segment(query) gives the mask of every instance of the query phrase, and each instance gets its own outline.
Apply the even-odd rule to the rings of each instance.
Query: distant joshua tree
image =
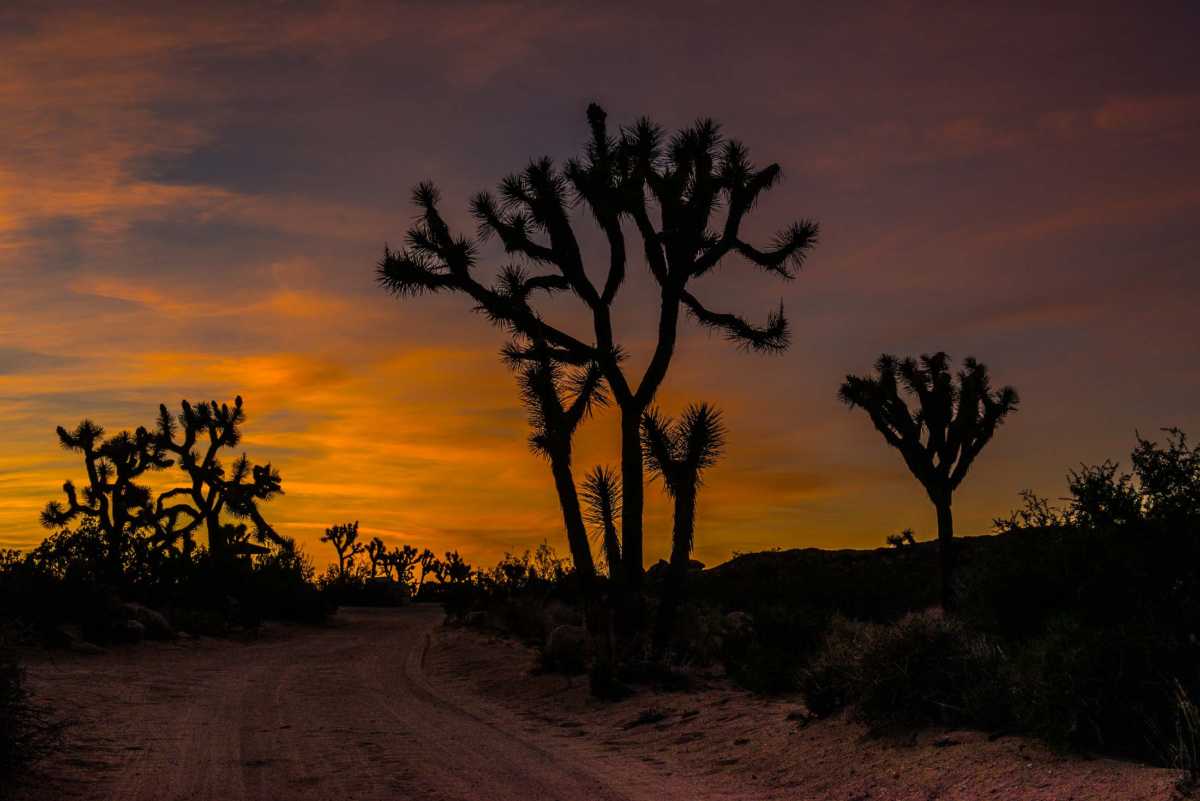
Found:
[[[616,521],[621,515],[622,506],[620,480],[615,472],[605,466],[596,466],[584,479],[581,494],[586,507],[585,519],[593,528],[597,535],[610,579],[614,581],[621,581],[621,548]]]
[[[689,405],[678,422],[664,416],[655,408],[644,416],[642,431],[645,460],[651,474],[662,478],[665,489],[674,501],[672,549],[660,611],[655,631],[656,649],[662,651],[674,629],[674,617],[682,596],[694,541],[696,500],[704,471],[714,465],[721,455],[725,444],[726,432],[720,412],[707,404]]]
[[[474,572],[470,564],[465,562],[457,551],[447,551],[440,565],[440,570],[438,574],[439,580],[450,584],[460,584],[468,581]]]
[[[157,431],[140,427],[132,433],[123,431],[105,440],[103,428],[86,419],[74,430],[56,429],[62,446],[83,455],[88,481],[81,498],[72,481],[63,485],[67,503],[49,502],[41,517],[46,527],[62,526],[79,517],[92,520],[105,535],[110,571],[119,571],[122,550],[136,536],[153,548],[171,548],[181,543],[185,555],[193,551],[195,531],[202,525],[206,528],[210,553],[220,559],[240,554],[265,552],[266,548],[249,543],[249,538],[291,549],[292,542],[278,535],[261,515],[258,504],[282,493],[280,475],[269,466],[252,465],[243,453],[227,471],[219,459],[221,450],[240,443],[240,425],[245,418],[240,396],[232,407],[212,401],[192,406],[185,401],[178,421],[161,405]],[[186,473],[189,484],[162,492],[156,497],[138,479],[150,471],[165,469],[176,465]],[[244,525],[225,522],[229,516],[253,523],[253,533]],[[182,438],[175,440],[182,426]]]
[[[154,505],[150,489],[136,481],[146,472],[171,466],[158,440],[143,427],[132,433],[123,431],[106,440],[103,428],[89,420],[84,420],[71,432],[60,426],[56,430],[60,443],[65,449],[82,453],[88,480],[81,499],[73,482],[68,480],[62,485],[67,504],[52,500],[41,514],[41,522],[47,529],[63,526],[80,517],[93,521],[104,535],[110,577],[120,575],[123,552],[130,537],[150,532],[160,544],[179,536],[176,526],[181,515],[188,516],[182,529],[187,532],[196,525],[198,514],[188,506],[164,508],[162,498]]]
[[[374,537],[365,546],[364,551],[367,555],[370,574],[370,578],[377,578],[381,568],[388,572],[390,578],[390,568],[387,564],[388,550],[382,539],[378,537]]]
[[[948,355],[941,352],[915,359],[882,355],[876,363],[876,375],[868,377],[848,376],[839,391],[839,398],[850,407],[864,408],[888,444],[899,450],[911,472],[921,483],[936,508],[941,568],[941,596],[943,608],[950,609],[954,603],[954,573],[952,495],[965,477],[971,465],[1007,416],[1018,408],[1018,394],[1010,385],[993,392],[986,366],[969,357],[956,377],[951,374]],[[911,411],[901,394],[902,388],[919,403],[915,413]]]
[[[603,391],[603,377],[597,363],[578,368],[560,364],[552,358],[551,349],[543,342],[523,346],[515,343],[505,349],[506,360],[518,371],[522,399],[527,410],[532,431],[528,441],[534,452],[546,457],[550,463],[561,508],[572,560],[589,603],[595,574],[595,568],[571,465],[573,437],[578,426],[590,413],[593,406],[608,403]]]
[[[775,353],[789,346],[789,329],[781,307],[760,327],[732,313],[714,311],[688,288],[692,281],[716,270],[730,255],[780,278],[791,279],[817,241],[817,224],[803,220],[783,229],[765,250],[748,243],[742,232],[743,221],[782,174],[777,164],[756,168],[741,142],[723,139],[715,122],[702,119],[665,142],[663,130],[646,118],[610,137],[605,110],[594,104],[586,111],[591,134],[583,158],[569,160],[561,169],[545,157],[501,181],[498,199],[487,193],[477,194],[470,204],[482,238],[495,234],[508,252],[547,272],[532,274],[517,266],[506,267],[497,286],[487,286],[472,273],[478,259],[478,239],[453,234],[438,209],[439,197],[433,183],[421,183],[413,193],[421,218],[408,232],[403,251],[386,250],[378,271],[381,284],[401,297],[448,291],[464,294],[492,321],[513,334],[548,344],[556,361],[581,366],[599,364],[621,417],[622,556],[626,582],[636,590],[643,575],[643,467],[640,423],[666,376],[673,357],[681,312],[688,311],[697,322],[750,349]],[[612,309],[627,272],[626,223],[636,231],[638,246],[658,290],[657,341],[641,376],[627,376],[613,326]],[[592,331],[579,337],[548,322],[530,303],[535,293],[570,293],[582,303]],[[586,270],[572,209],[577,200],[604,235],[608,250],[603,267]]]
[[[383,563],[386,573],[390,577],[394,576],[394,580],[399,583],[411,588],[413,571],[418,559],[418,551],[412,546],[404,545],[400,547],[394,547],[383,556]]]
[[[887,535],[886,539],[886,543],[890,546],[897,549],[902,549],[916,544],[915,535],[913,529],[909,528],[905,528],[900,532]]]
[[[245,419],[242,397],[237,395],[232,406],[212,401],[192,405],[184,400],[181,405],[183,411],[177,418],[172,416],[165,405],[161,405],[156,438],[159,448],[177,457],[179,465],[190,479],[190,485],[170,490],[160,496],[159,503],[179,498],[188,503],[206,527],[210,552],[219,560],[241,553],[263,552],[267,543],[289,548],[290,541],[280,536],[261,514],[257,504],[283,493],[280,474],[269,465],[252,465],[244,454],[237,458],[228,473],[219,458],[222,449],[236,447],[241,441],[241,425]],[[252,545],[245,525],[227,525],[222,520],[223,512],[253,524],[253,537],[260,545]]]
[[[441,572],[441,564],[432,550],[425,548],[417,559],[416,564],[420,569],[417,584],[413,593],[414,597],[419,595],[427,577],[431,575],[440,580]]]
[[[366,550],[363,544],[358,541],[358,520],[351,523],[335,525],[327,529],[319,541],[330,543],[335,550],[338,560],[338,577],[344,580],[349,576],[356,556]]]

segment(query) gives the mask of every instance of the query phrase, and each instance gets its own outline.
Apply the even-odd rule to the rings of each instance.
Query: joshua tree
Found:
[[[375,537],[365,545],[365,552],[369,560],[370,578],[377,578],[381,566],[390,577],[390,566],[387,562],[388,554],[388,549],[380,537]]]
[[[651,474],[662,478],[665,489],[674,501],[672,550],[655,635],[656,651],[664,648],[673,630],[675,613],[682,596],[694,541],[696,499],[704,471],[716,463],[723,451],[726,431],[719,411],[707,404],[689,405],[678,422],[665,417],[654,408],[643,417],[642,435],[645,460]]]
[[[448,551],[440,565],[441,569],[438,574],[439,580],[451,584],[459,584],[469,580],[473,571],[471,566],[463,560],[457,551]]]
[[[619,581],[621,574],[621,553],[616,521],[621,516],[621,494],[619,480],[615,472],[605,466],[597,466],[585,477],[582,487],[582,496],[586,506],[585,520],[593,527],[599,538],[609,577],[614,581]]]
[[[971,465],[1007,416],[1018,408],[1018,394],[1010,385],[993,392],[986,366],[969,357],[956,378],[951,375],[948,356],[943,352],[900,360],[885,353],[876,363],[876,376],[864,377],[849,375],[839,391],[840,399],[850,407],[862,407],[888,444],[899,450],[908,468],[921,483],[936,508],[941,568],[941,596],[943,608],[952,609],[954,601],[953,575],[954,571],[952,497]],[[920,406],[913,414],[901,394],[903,388]]]
[[[741,142],[723,139],[715,122],[702,119],[665,142],[662,130],[646,118],[610,137],[604,110],[593,103],[586,112],[591,134],[584,156],[559,167],[545,157],[499,183],[499,199],[482,192],[470,203],[481,237],[496,235],[507,251],[546,271],[531,275],[518,267],[506,267],[497,286],[488,286],[473,274],[478,254],[476,238],[454,235],[438,210],[438,193],[431,183],[421,183],[413,193],[421,218],[407,233],[405,250],[385,250],[378,277],[383,286],[400,296],[447,291],[463,293],[496,324],[531,341],[548,343],[556,360],[580,366],[598,363],[621,414],[621,441],[623,568],[631,588],[639,586],[643,571],[643,467],[640,431],[642,417],[665,378],[674,352],[681,310],[744,347],[767,352],[782,351],[789,343],[788,326],[781,307],[760,328],[733,314],[713,310],[688,289],[692,280],[713,272],[730,254],[786,280],[792,278],[817,239],[817,224],[804,220],[785,228],[765,251],[746,242],[740,227],[763,193],[780,180],[779,165],[755,168]],[[610,314],[627,272],[626,221],[636,230],[641,252],[659,291],[658,334],[652,355],[640,377],[625,374]],[[573,294],[583,305],[592,331],[578,336],[547,322],[530,303],[534,292]],[[591,270],[603,283],[594,283],[585,265],[571,208],[578,199],[607,240],[606,266]]]
[[[441,571],[441,564],[434,553],[430,549],[426,548],[421,553],[416,562],[420,569],[418,581],[414,593],[414,597],[419,594],[428,575],[432,575],[440,581]]]
[[[164,404],[160,406],[156,444],[162,451],[176,456],[180,466],[190,479],[190,485],[169,490],[160,496],[159,503],[180,498],[185,499],[207,528],[210,551],[219,559],[239,553],[259,552],[264,549],[248,544],[245,526],[231,526],[222,522],[222,513],[253,523],[253,537],[262,545],[269,542],[287,548],[287,540],[276,533],[259,511],[258,504],[282,493],[280,475],[269,465],[252,465],[244,454],[236,459],[228,473],[219,458],[222,449],[236,447],[241,441],[240,425],[245,419],[242,397],[237,396],[232,407],[212,401],[192,405],[183,400],[181,414],[175,419]]]
[[[902,549],[916,544],[914,531],[910,527],[898,532],[886,536],[886,543],[890,546],[897,549]]]
[[[330,543],[337,553],[338,561],[338,576],[342,579],[346,579],[357,555],[365,551],[364,545],[358,541],[358,521],[336,525],[326,529],[320,541]]]
[[[405,544],[401,547],[394,547],[383,556],[383,563],[386,573],[389,577],[394,573],[397,582],[411,588],[413,569],[418,560],[418,551],[413,547]]]
[[[172,464],[153,435],[144,428],[138,428],[133,434],[123,431],[106,440],[102,428],[89,420],[84,420],[71,433],[61,426],[56,429],[62,447],[83,454],[88,481],[81,500],[73,481],[66,481],[63,486],[67,502],[65,506],[56,500],[48,503],[40,518],[45,527],[54,528],[65,525],[80,517],[93,521],[104,534],[110,579],[120,575],[124,548],[131,537],[149,532],[157,544],[166,544],[194,527],[198,519],[197,512],[186,505],[165,506],[162,496],[153,504],[150,489],[136,481],[148,471],[165,468]],[[182,514],[189,517],[182,529],[176,527]]]
[[[602,390],[603,379],[598,365],[576,368],[559,364],[551,356],[550,350],[543,341],[526,347],[511,344],[505,351],[506,359],[518,370],[522,399],[526,407],[532,432],[529,438],[530,448],[550,461],[573,562],[589,604],[595,572],[594,564],[571,466],[572,442],[576,429],[595,404],[605,404],[607,400]]]

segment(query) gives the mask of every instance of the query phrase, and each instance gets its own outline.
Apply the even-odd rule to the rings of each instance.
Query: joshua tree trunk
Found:
[[[672,549],[654,634],[654,652],[660,656],[664,652],[674,631],[678,608],[683,603],[694,533],[695,505],[695,492],[691,490],[682,490],[675,497],[673,540]]]
[[[953,521],[950,496],[936,499],[935,504],[937,515],[939,551],[941,582],[941,601],[943,609],[947,612],[953,611],[955,606],[954,579],[955,560],[953,534]]]
[[[565,458],[561,455],[551,455],[551,466],[563,516],[569,547],[576,572],[580,578],[586,607],[592,607],[595,568],[586,527],[583,520],[581,507],[569,462],[569,457]]]
[[[634,594],[640,589],[643,572],[643,508],[644,504],[643,463],[640,428],[643,409],[623,406],[621,424],[622,536],[622,559],[624,567],[624,587]]]

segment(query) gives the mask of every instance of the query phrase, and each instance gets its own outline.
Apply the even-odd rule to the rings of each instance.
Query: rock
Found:
[[[669,563],[665,560],[660,559],[645,571],[645,579],[650,582],[656,582],[664,579],[669,569]]]
[[[559,625],[551,631],[544,650],[544,664],[547,669],[568,673],[579,673],[585,669],[587,660],[587,637],[584,627],[572,625]]]
[[[166,617],[157,611],[143,605],[134,603],[127,603],[123,605],[123,609],[128,619],[136,621],[144,627],[146,638],[156,640],[166,640],[175,638],[175,632]]]
[[[106,649],[98,645],[81,640],[71,644],[70,649],[72,652],[85,655],[99,655],[107,653]]]
[[[81,627],[68,624],[61,624],[49,630],[46,635],[46,646],[55,648],[73,649],[76,644],[84,642]]]
[[[141,643],[145,638],[146,634],[146,628],[143,624],[136,620],[128,619],[130,620],[118,621],[112,628],[113,639],[118,642],[133,644]]]
[[[722,630],[726,640],[737,640],[748,639],[753,636],[754,624],[752,616],[742,611],[733,611],[723,616],[722,623]]]
[[[568,606],[559,601],[549,601],[544,606],[541,613],[543,632],[551,632],[560,625],[582,625],[582,616],[579,611]]]
[[[487,613],[484,611],[471,611],[466,614],[464,618],[464,624],[469,627],[481,628],[486,626],[487,620]]]

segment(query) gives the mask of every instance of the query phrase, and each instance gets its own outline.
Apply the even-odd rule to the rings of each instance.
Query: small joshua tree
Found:
[[[388,554],[388,550],[382,539],[378,537],[375,537],[367,543],[364,550],[368,558],[370,574],[370,578],[377,578],[382,567],[390,578],[390,567],[387,563]]]
[[[419,575],[416,587],[413,593],[414,597],[419,595],[427,577],[432,576],[440,581],[441,572],[441,564],[432,550],[425,548],[417,559],[416,564],[419,568]]]
[[[608,574],[612,581],[621,581],[621,549],[616,520],[621,516],[621,493],[619,476],[612,470],[603,466],[597,466],[585,477],[582,487],[582,497],[586,507],[585,519],[593,528],[600,542],[601,550],[604,556]]]
[[[343,580],[348,578],[356,556],[365,550],[364,545],[358,541],[358,520],[351,523],[335,525],[327,529],[320,541],[330,543],[335,550],[338,560],[338,577]]]
[[[471,565],[465,562],[457,551],[447,551],[441,565],[441,570],[438,576],[439,580],[452,585],[456,585],[467,582],[471,578],[473,571]]]
[[[413,571],[418,559],[418,551],[414,547],[407,545],[399,547],[394,547],[383,556],[383,562],[386,573],[390,578],[394,573],[395,581],[411,588]]]
[[[716,463],[723,451],[726,433],[720,412],[707,404],[689,405],[678,422],[665,417],[655,408],[643,418],[642,436],[646,465],[652,475],[661,477],[666,491],[674,501],[672,549],[663,596],[655,632],[655,649],[661,651],[673,631],[675,613],[682,596],[694,541],[696,500],[704,471]]]
[[[524,347],[513,343],[504,350],[507,361],[517,369],[522,398],[528,413],[531,432],[529,442],[532,449],[549,460],[561,508],[571,556],[589,604],[595,571],[594,563],[571,465],[573,437],[578,426],[590,413],[594,405],[602,405],[608,402],[602,390],[603,378],[597,363],[580,369],[560,364],[553,359],[550,349],[543,341]]]
[[[947,354],[939,353],[901,360],[886,354],[877,359],[875,376],[863,377],[848,375],[838,394],[846,405],[864,409],[887,443],[899,451],[910,471],[921,483],[936,508],[941,568],[941,601],[945,610],[954,607],[954,574],[952,496],[973,463],[1005,418],[1018,408],[1018,394],[1010,385],[993,392],[986,366],[969,357],[956,377],[951,373]],[[913,413],[902,396],[902,390],[917,401],[917,410]]]

